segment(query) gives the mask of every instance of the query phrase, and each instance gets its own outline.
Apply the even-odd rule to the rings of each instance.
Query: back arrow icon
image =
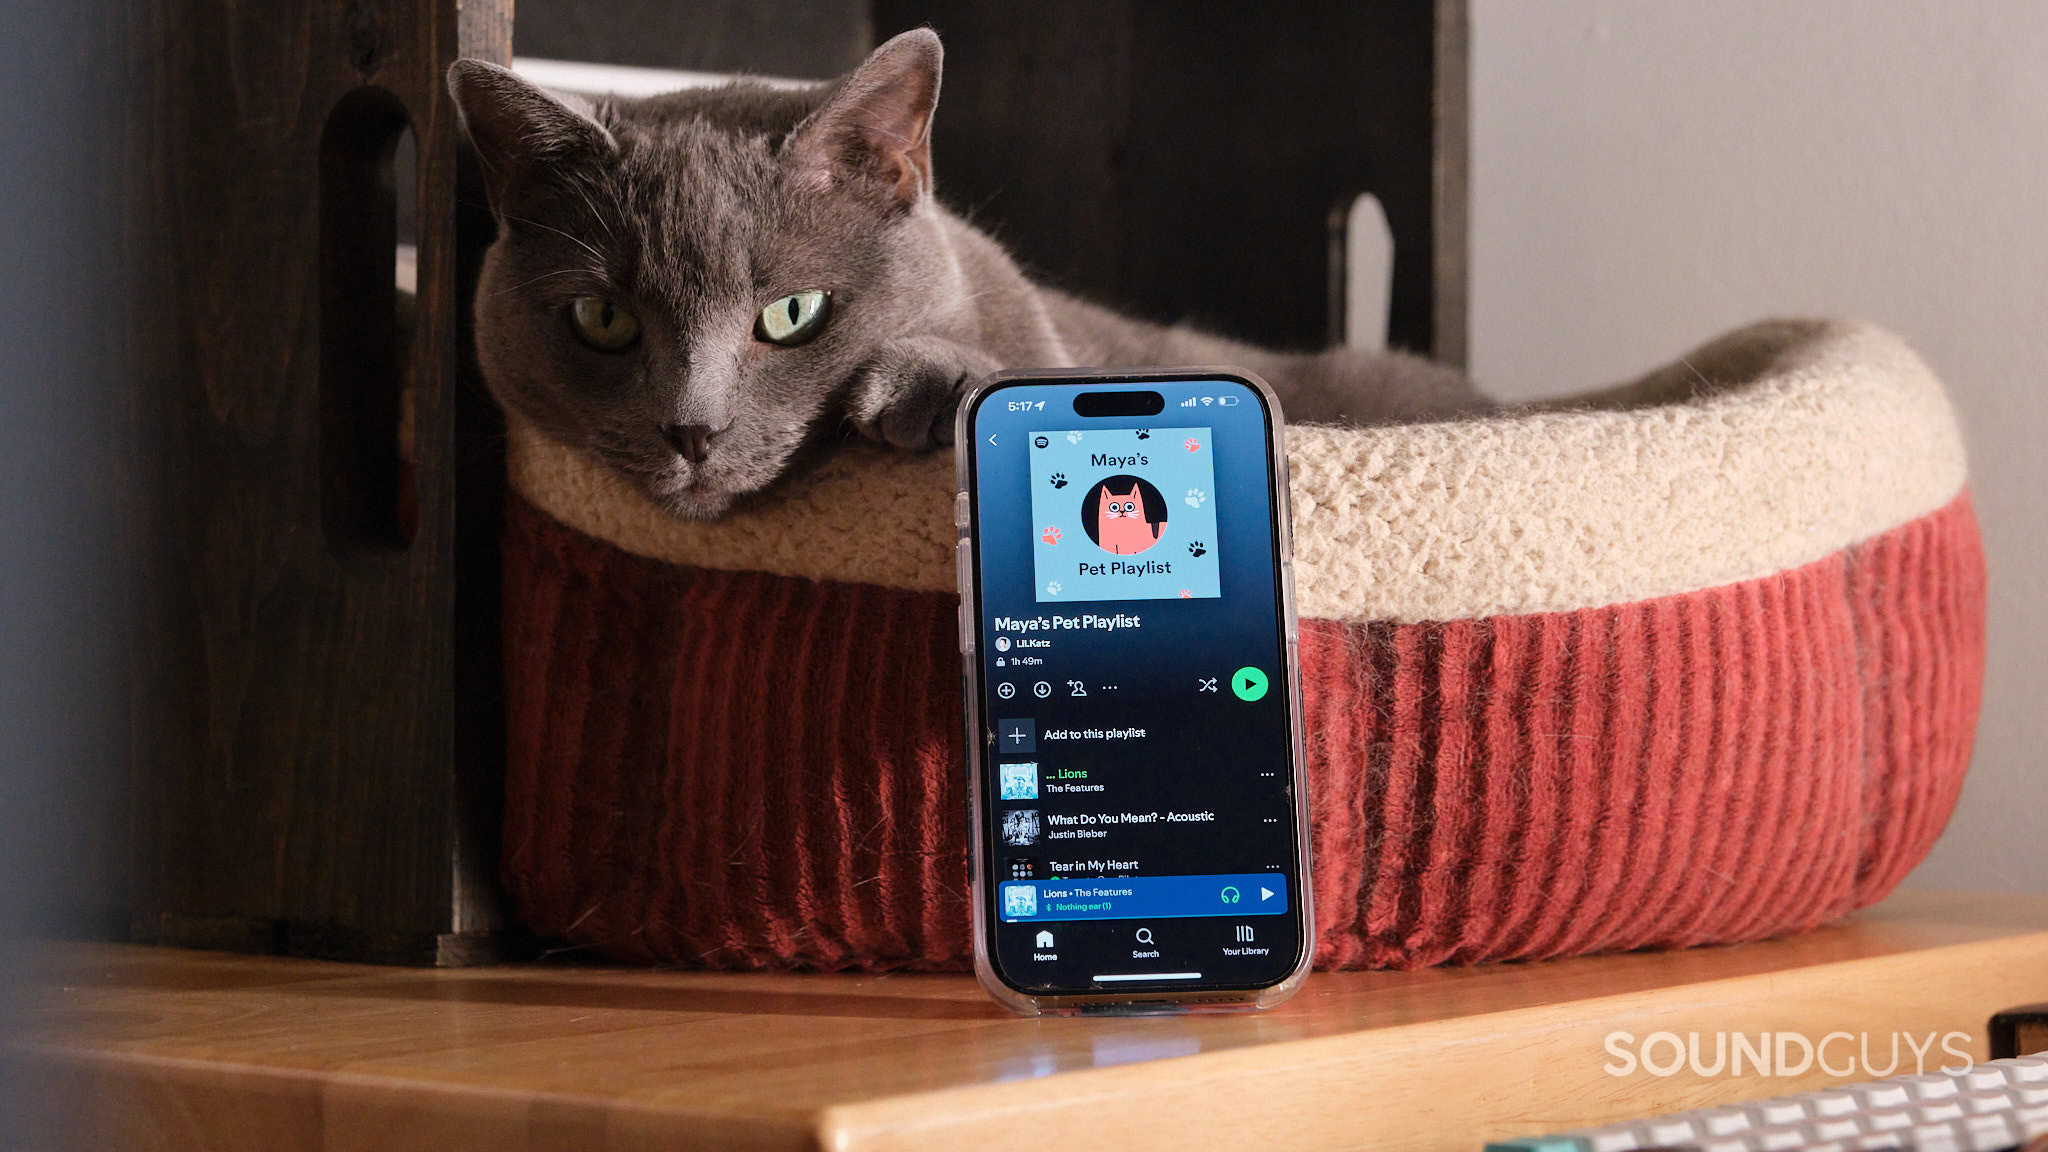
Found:
[[[995,434],[991,434],[989,438],[989,443],[994,447],[997,443],[997,439]]]

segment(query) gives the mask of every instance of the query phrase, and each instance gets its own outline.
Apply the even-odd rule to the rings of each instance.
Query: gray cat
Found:
[[[903,449],[925,450],[948,441],[958,396],[977,379],[1000,368],[1220,364],[1246,367],[1271,381],[1294,422],[1421,420],[1478,410],[1486,404],[1455,371],[1406,355],[1280,354],[1182,328],[1143,323],[1031,282],[998,243],[942,207],[933,196],[929,138],[942,70],[940,40],[928,29],[895,36],[843,79],[798,92],[748,82],[646,98],[590,100],[545,91],[489,63],[458,61],[448,83],[483,166],[500,233],[486,258],[474,308],[480,365],[497,398],[556,439],[610,463],[676,516],[713,519],[800,466],[845,426]]]

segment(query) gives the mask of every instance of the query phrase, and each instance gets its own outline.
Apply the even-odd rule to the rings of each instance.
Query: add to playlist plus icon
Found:
[[[1032,753],[1036,752],[1035,739],[1035,722],[1032,718],[1019,719],[1002,719],[998,721],[997,740],[997,751],[1002,754]]]

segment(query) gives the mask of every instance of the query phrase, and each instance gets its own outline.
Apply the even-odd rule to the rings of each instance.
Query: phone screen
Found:
[[[1259,389],[1234,378],[1004,382],[982,393],[967,416],[971,584],[978,704],[982,949],[999,980],[1027,996],[1250,990],[1278,985],[1297,969],[1305,943],[1290,624],[1274,478],[1275,422]]]

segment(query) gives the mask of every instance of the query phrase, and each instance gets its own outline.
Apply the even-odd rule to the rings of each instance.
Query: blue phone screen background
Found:
[[[1005,721],[1028,721],[1038,736],[1033,753],[1010,755],[993,743],[985,762],[990,827],[979,830],[995,884],[1018,880],[1283,874],[1283,908],[1218,908],[1214,920],[1147,921],[1158,943],[1156,959],[1136,956],[1128,938],[1138,921],[1001,923],[1001,907],[990,908],[1000,969],[1019,987],[1077,987],[1097,972],[1179,965],[1204,972],[1203,985],[1271,983],[1293,966],[1298,913],[1285,647],[1280,625],[1266,425],[1257,393],[1239,381],[1192,380],[1124,385],[1017,385],[989,394],[973,416],[983,713],[990,740]],[[1118,561],[1079,529],[1083,500],[1097,482],[1117,475],[1142,477],[1170,503],[1158,541],[1124,560],[1171,559],[1172,575],[1147,587],[1144,575],[1082,575],[1077,566]],[[1167,409],[1150,417],[1078,418],[1071,407],[1075,393],[1123,389],[1160,391]],[[1240,668],[1256,668],[1273,686],[1259,701],[1239,699],[1229,681]],[[1033,948],[1038,928],[1055,931],[1056,949]],[[1059,822],[1093,817],[1098,823],[1078,828]],[[1045,543],[1048,527],[1061,528],[1058,544]]]

